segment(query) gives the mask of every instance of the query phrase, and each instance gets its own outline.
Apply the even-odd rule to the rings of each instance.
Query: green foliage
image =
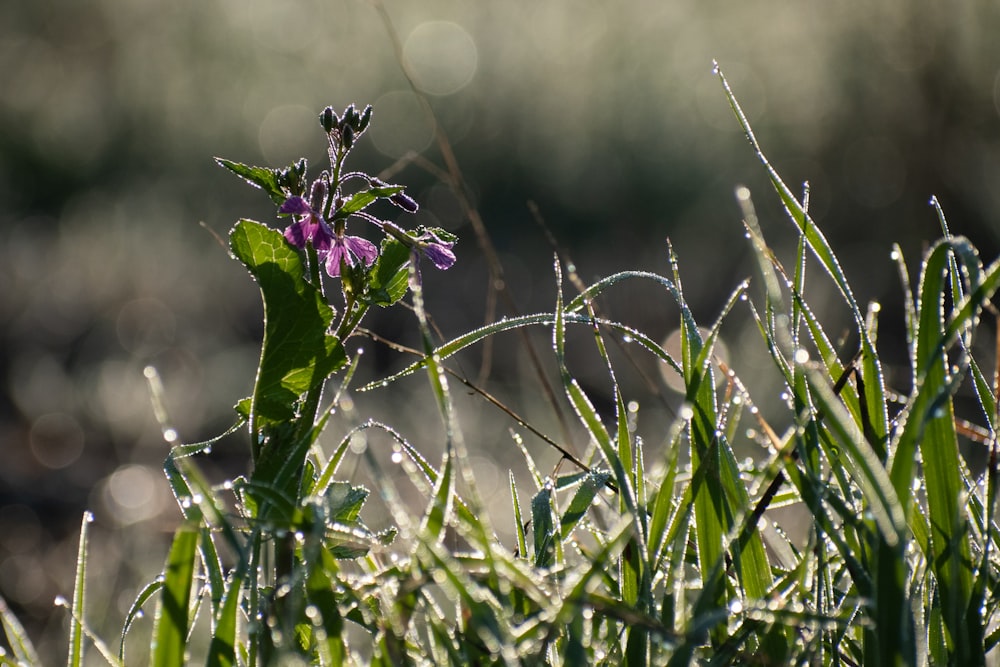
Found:
[[[278,231],[244,219],[231,232],[231,248],[260,286],[266,324],[253,396],[237,404],[238,418],[250,428],[250,474],[215,487],[200,473],[196,455],[213,443],[175,446],[164,468],[183,515],[161,577],[140,592],[126,622],[121,644],[144,604],[156,599],[152,663],[182,665],[194,656],[210,665],[315,664],[609,664],[981,665],[1000,640],[998,536],[995,520],[997,393],[972,355],[973,338],[1000,282],[1000,262],[984,267],[969,240],[951,236],[940,212],[944,236],[925,253],[915,294],[900,259],[911,372],[908,392],[897,405],[887,387],[878,345],[878,304],[861,309],[830,244],[763,154],[735,98],[720,75],[726,93],[799,238],[791,275],[768,245],[745,188],[738,192],[761,289],[741,283],[708,328],[699,327],[683,293],[680,265],[670,249],[670,276],[628,270],[600,280],[566,301],[557,260],[553,311],[505,319],[441,343],[431,333],[415,258],[428,243],[450,248],[455,239],[441,232],[411,234],[389,225],[376,260],[358,263],[342,279],[343,308],[339,314],[328,303],[315,246],[295,247]],[[546,326],[562,403],[571,407],[587,447],[580,457],[547,438],[563,455],[562,465],[546,476],[518,433],[511,434],[530,474],[526,484],[509,473],[514,523],[501,540],[477,490],[449,389],[449,357],[507,331]],[[368,421],[350,430],[328,458],[317,441],[354,372],[341,341],[356,331],[368,307],[395,305],[409,294],[424,347],[417,362],[365,390],[370,391],[424,369],[444,430],[444,455],[436,467],[389,425]],[[607,340],[624,339],[628,353],[676,373],[684,388],[675,418],[654,447],[644,446]],[[715,356],[722,329],[735,308],[750,314],[788,396],[764,417],[738,371]],[[422,508],[412,507],[369,449],[362,455],[396,527],[376,534],[362,520],[369,491],[336,477],[353,441],[374,428],[390,436],[412,486],[424,494]],[[646,333],[600,314],[601,299],[634,281],[650,281],[659,287],[682,335],[676,358]],[[806,267],[816,261],[830,278],[853,322],[858,354],[843,358],[804,298]],[[988,427],[989,465],[978,477],[961,454],[953,397],[970,383]],[[582,327],[594,337],[593,363],[604,370],[613,414],[602,414],[571,366],[585,362],[567,354],[568,330]],[[304,192],[304,162],[281,171],[219,162],[280,202]],[[334,171],[371,116],[349,108],[340,119],[329,109],[320,117],[330,136]],[[72,611],[70,665],[82,664],[87,531],[84,523]],[[340,200],[330,219],[342,221],[402,189],[371,180],[368,187]],[[801,507],[808,525],[798,542],[773,528],[773,509],[791,505]],[[768,454],[762,460],[742,465],[733,450],[751,422]],[[13,617],[0,605],[0,617],[19,661],[32,662],[33,651]],[[329,408],[319,407],[324,384],[339,372],[345,375]]]

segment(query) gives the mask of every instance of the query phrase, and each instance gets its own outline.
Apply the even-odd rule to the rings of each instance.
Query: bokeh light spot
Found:
[[[119,524],[129,524],[148,519],[156,515],[162,508],[162,503],[156,488],[158,477],[149,467],[136,464],[126,464],[114,471],[105,481],[103,499],[106,508]]]
[[[435,95],[447,95],[457,92],[472,80],[478,64],[477,46],[467,31],[456,23],[445,21],[429,21],[421,24],[414,29],[405,42],[403,52],[405,61],[409,66],[419,88],[425,92]]]
[[[409,91],[391,91],[380,96],[373,106],[373,115],[377,120],[372,123],[368,132],[377,149],[382,153],[392,158],[399,158],[411,151],[421,152],[430,145],[432,138],[432,131],[415,95]]]
[[[30,446],[33,454],[39,463],[51,469],[61,469],[73,464],[83,452],[85,439],[83,430],[73,416],[60,412],[43,414],[33,421],[30,432]]]

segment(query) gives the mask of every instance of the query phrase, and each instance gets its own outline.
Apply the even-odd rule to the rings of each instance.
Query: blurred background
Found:
[[[279,224],[269,200],[214,164],[213,156],[277,167],[304,155],[318,174],[326,151],[316,116],[324,106],[374,105],[373,125],[354,154],[353,167],[375,173],[388,168],[423,207],[414,222],[443,226],[461,236],[458,265],[446,273],[425,270],[430,310],[447,338],[482,324],[492,286],[486,263],[455,192],[409,154],[443,166],[428,123],[399,66],[392,40],[375,5],[361,0],[203,0],[184,4],[150,0],[38,0],[0,3],[0,592],[20,615],[48,663],[64,659],[66,615],[52,600],[70,592],[80,518],[86,508],[96,513],[91,553],[91,622],[110,641],[139,586],[159,572],[178,512],[160,470],[168,448],[153,415],[142,369],[153,364],[161,374],[172,424],[186,443],[218,435],[234,422],[232,405],[251,391],[262,329],[257,288],[218,241],[241,216]],[[773,163],[794,190],[811,182],[811,210],[838,252],[859,299],[883,302],[882,345],[890,379],[904,376],[897,271],[889,258],[891,242],[899,242],[914,272],[923,247],[941,231],[928,198],[938,195],[954,233],[969,235],[990,262],[1000,243],[1000,5],[989,0],[808,3],[578,0],[388,2],[401,52],[454,148],[467,188],[505,268],[505,284],[521,313],[552,308],[552,247],[528,206],[531,201],[585,282],[626,268],[668,272],[667,237],[679,256],[686,295],[701,323],[711,324],[734,286],[754,273],[733,191],[741,183],[751,188],[766,236],[778,248],[791,248],[796,238],[728,106],[711,63],[718,60]],[[512,421],[465,390],[455,391],[482,494],[507,508],[506,470],[525,476],[525,463],[508,433]],[[498,337],[484,385],[546,433],[563,436],[516,335]],[[442,433],[418,376],[389,390],[353,395],[357,416],[385,419],[436,461]],[[640,357],[620,378],[638,407],[638,427],[652,448],[660,444],[676,400],[651,360]],[[677,308],[657,289],[639,285],[610,292],[602,311],[664,339],[677,325]],[[733,364],[761,405],[779,396],[746,313],[738,308],[724,330]],[[218,479],[247,471],[245,436],[222,441],[203,464]],[[404,356],[360,339],[361,383],[404,366]],[[812,271],[813,301],[835,336],[850,323],[818,270]],[[599,403],[608,386],[585,331],[574,346],[587,350],[573,367]],[[375,315],[367,325],[390,339],[413,343],[412,314],[397,309]],[[527,433],[525,443],[547,473],[558,456]],[[453,364],[475,380],[482,367],[481,348]],[[532,333],[546,370],[553,368],[546,330]],[[366,473],[352,462],[343,475],[363,484]],[[373,506],[367,520],[376,528],[389,519]],[[334,443],[351,424],[332,426],[326,440]],[[366,446],[390,450],[375,436]],[[513,313],[501,298],[498,314]]]

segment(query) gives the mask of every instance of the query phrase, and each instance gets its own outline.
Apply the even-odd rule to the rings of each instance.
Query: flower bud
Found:
[[[341,129],[341,138],[343,147],[349,150],[353,147],[355,133],[352,127],[345,123]]]
[[[419,207],[416,201],[402,191],[394,194],[389,197],[390,202],[402,209],[410,213],[415,213]]]
[[[320,122],[325,132],[329,133],[339,124],[339,120],[332,107],[327,106],[320,115]]]
[[[310,204],[312,208],[317,211],[321,211],[327,195],[328,190],[328,186],[324,178],[321,177],[315,180],[312,185],[310,197]]]
[[[367,105],[363,111],[357,124],[356,129],[359,134],[364,132],[367,128],[371,119],[372,113],[372,109],[371,105]]]

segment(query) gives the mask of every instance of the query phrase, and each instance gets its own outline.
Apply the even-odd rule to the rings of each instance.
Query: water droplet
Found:
[[[689,404],[685,403],[680,408],[678,411],[678,415],[681,419],[686,421],[692,419],[694,414],[693,408]]]
[[[401,452],[397,451],[391,455],[391,461],[396,464],[401,463],[403,459],[403,455]]]
[[[628,412],[632,413],[636,413],[639,409],[639,403],[634,400],[628,402],[627,407]]]
[[[890,252],[890,258],[894,261],[898,261],[900,258],[900,253],[896,250],[895,249]]]
[[[212,450],[212,446],[206,446],[201,452],[207,455],[211,454]]]
[[[178,441],[178,434],[176,430],[168,427],[163,429],[162,436],[166,442],[171,443]]]
[[[628,344],[632,342],[633,342],[633,340],[632,336],[626,334],[626,335],[623,336],[623,343]]]
[[[743,606],[742,601],[738,600],[734,600],[730,605],[730,612],[735,615],[741,614],[743,611]]]
[[[800,364],[804,364],[808,362],[810,358],[809,352],[803,348],[797,348],[794,353],[794,359],[795,363]]]
[[[68,608],[69,604],[66,598],[61,595],[57,595],[53,602],[55,606]]]
[[[85,522],[89,523],[93,523],[95,519],[93,512],[89,511],[85,511],[83,517]]]
[[[233,484],[232,480],[225,480],[222,485],[223,490],[230,490],[233,488]]]

